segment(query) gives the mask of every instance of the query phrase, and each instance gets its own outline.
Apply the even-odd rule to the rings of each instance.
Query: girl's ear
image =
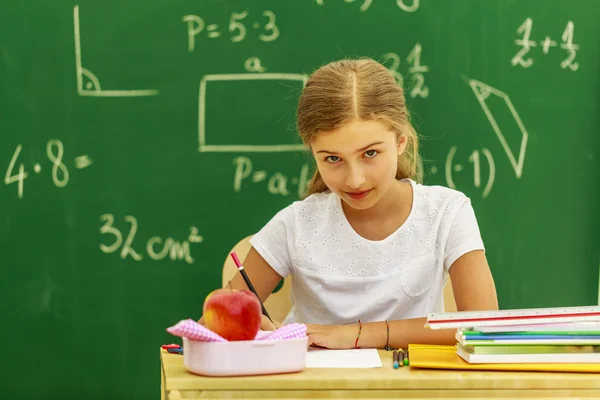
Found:
[[[407,145],[407,136],[403,134],[402,134],[398,137],[397,142],[398,140],[397,146],[398,156],[401,156],[405,150]]]

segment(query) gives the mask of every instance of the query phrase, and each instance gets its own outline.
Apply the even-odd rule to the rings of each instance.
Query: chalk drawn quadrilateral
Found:
[[[304,87],[308,77],[302,74],[284,73],[242,73],[238,74],[215,74],[205,75],[201,80],[199,90],[199,117],[198,121],[199,137],[199,152],[275,152],[302,151],[307,149],[303,144],[270,144],[262,145],[213,144],[207,143],[206,120],[207,88],[209,82],[222,82],[227,81],[231,82],[254,81],[295,81],[300,82]]]
[[[79,12],[79,6],[75,5],[73,10],[75,51],[76,61],[77,87],[78,94],[81,96],[104,97],[130,97],[153,96],[158,95],[158,91],[153,89],[147,90],[102,90],[100,82],[96,75],[82,66],[82,59]],[[85,87],[83,82],[84,76],[87,80]]]
[[[508,157],[518,180],[522,175],[528,137],[527,131],[510,99],[509,95],[482,82],[475,80],[468,81],[486,116]],[[517,125],[520,132],[516,133],[507,131],[503,132],[493,114],[490,110],[489,103],[493,100],[499,100],[505,104]],[[520,141],[517,158],[509,146],[506,134],[511,134],[516,137],[516,141]],[[495,98],[491,98],[492,94]]]

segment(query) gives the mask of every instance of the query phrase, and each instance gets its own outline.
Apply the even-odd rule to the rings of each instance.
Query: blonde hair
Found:
[[[369,58],[363,58],[352,60],[346,59],[329,63],[319,68],[310,76],[300,97],[297,109],[297,129],[304,144],[310,145],[315,136],[322,132],[332,131],[351,121],[375,120],[382,123],[399,137],[403,135],[407,136],[407,145],[405,151],[398,159],[396,179],[412,178],[416,179],[419,160],[417,133],[413,127],[406,106],[403,88],[383,65]],[[328,190],[317,169],[308,185],[306,196]]]

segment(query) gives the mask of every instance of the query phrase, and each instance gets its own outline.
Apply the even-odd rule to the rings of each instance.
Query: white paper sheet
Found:
[[[306,368],[378,368],[383,366],[377,349],[358,349],[340,350],[322,349],[312,347],[308,349],[306,363]]]

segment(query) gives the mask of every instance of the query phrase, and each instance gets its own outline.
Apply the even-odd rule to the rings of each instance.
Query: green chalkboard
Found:
[[[146,399],[159,397],[158,346],[175,340],[164,329],[182,318],[199,318],[205,294],[220,284],[222,265],[230,248],[242,238],[258,230],[275,212],[301,196],[312,169],[308,152],[303,151],[295,131],[295,105],[308,74],[322,64],[343,57],[370,56],[384,63],[406,88],[407,101],[422,139],[423,182],[454,187],[472,197],[503,308],[596,304],[598,299],[600,198],[600,44],[600,1],[479,0],[205,0],[55,1],[4,1],[0,6],[0,176],[0,293],[5,361],[2,368],[3,393],[6,398],[111,398]]]

